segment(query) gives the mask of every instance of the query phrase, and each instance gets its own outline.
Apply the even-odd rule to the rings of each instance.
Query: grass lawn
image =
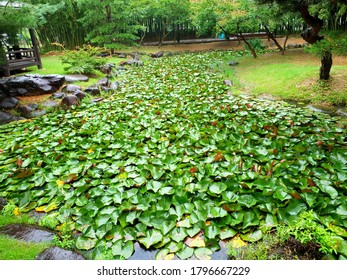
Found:
[[[6,236],[0,235],[0,260],[34,260],[38,254],[50,246],[50,244],[40,243],[39,244],[33,243],[29,243],[17,240]]]
[[[324,82],[318,79],[320,64],[319,59],[309,54],[305,53],[303,49],[288,50],[284,56],[276,52],[261,55],[256,59],[249,56],[242,57],[237,60],[241,63],[236,67],[234,72],[229,73],[229,78],[234,79],[238,92],[247,93],[256,95],[269,94],[280,97],[287,100],[293,100],[305,102],[339,104],[345,104],[347,101],[347,85],[345,82],[347,78],[347,60],[344,56],[336,58],[331,72],[331,80]]]

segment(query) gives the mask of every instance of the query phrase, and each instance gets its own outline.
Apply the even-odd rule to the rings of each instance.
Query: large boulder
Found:
[[[0,79],[0,100],[6,97],[17,96],[29,96],[34,95],[47,94],[52,93],[57,91],[64,85],[65,81],[65,77],[58,75],[44,75],[46,76],[38,75],[23,75],[25,76],[20,76],[5,78]]]
[[[85,258],[81,255],[75,252],[64,249],[54,246],[55,247],[51,247],[45,250],[37,256],[36,260],[85,260]]]

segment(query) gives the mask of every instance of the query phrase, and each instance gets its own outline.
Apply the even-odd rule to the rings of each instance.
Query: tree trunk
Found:
[[[273,33],[269,30],[267,26],[265,25],[264,27],[269,39],[270,39],[274,42],[278,49],[282,52],[284,52],[284,50],[280,44],[278,42]]]
[[[283,56],[285,53],[286,47],[289,36],[289,32],[288,32],[285,39],[283,46],[283,49],[281,53]]]
[[[303,39],[310,44],[313,44],[320,41],[325,38],[321,35],[318,34],[323,26],[323,20],[312,16],[309,12],[308,5],[302,5],[299,10],[301,15],[304,20],[310,27],[301,34]],[[325,50],[321,58],[320,80],[328,80],[330,77],[330,72],[332,65],[332,55],[331,51]]]
[[[332,59],[332,55],[331,51],[327,50],[323,53],[321,60],[320,75],[320,80],[328,80],[330,77],[330,71],[333,63]]]
[[[304,40],[310,44],[313,44],[320,40],[324,39],[324,37],[318,34],[323,26],[324,22],[320,19],[316,17],[314,17],[309,13],[309,9],[308,5],[301,5],[299,9],[301,15],[305,22],[306,23],[311,27],[307,29],[301,34],[301,35]]]
[[[243,35],[241,31],[239,34],[239,35],[244,42],[250,50],[254,58],[257,58],[257,56],[256,52],[252,46],[250,43],[249,45],[249,43]]]

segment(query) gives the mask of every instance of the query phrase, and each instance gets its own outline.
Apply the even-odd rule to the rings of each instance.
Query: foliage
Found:
[[[53,213],[51,214],[45,215],[40,219],[39,224],[41,226],[46,227],[50,229],[55,230],[55,229],[60,223],[58,219],[57,218],[58,213]]]
[[[133,44],[137,38],[136,33],[143,28],[135,22],[131,16],[132,12],[130,8],[130,0],[119,0],[115,1],[107,0],[103,1],[85,0],[78,1],[79,9],[84,11],[83,17],[80,20],[87,33],[87,39],[88,41],[101,47],[105,47],[111,49],[117,49],[121,48],[125,45]]]
[[[306,212],[302,212],[297,219],[295,219],[290,225],[280,224],[276,225],[276,231],[267,232],[262,239],[254,243],[242,244],[242,246],[235,246],[236,242],[228,242],[227,246],[228,250],[228,254],[231,258],[241,260],[258,260],[281,259],[285,257],[280,254],[276,253],[285,250],[288,242],[290,242],[290,238],[296,238],[294,239],[303,245],[305,245],[309,243],[318,245],[320,251],[326,255],[336,253],[337,243],[340,242],[340,239],[320,223],[316,214],[311,210]],[[295,248],[292,248],[290,258],[299,258],[295,254],[297,253]]]
[[[293,223],[287,227],[287,233],[282,230],[282,234],[289,235],[287,234],[294,236],[296,240],[297,240],[303,244],[305,244],[312,241],[320,245],[320,250],[324,253],[333,253],[335,244],[334,235],[324,227],[320,223],[316,214],[312,211],[311,211],[301,213],[297,221]]]
[[[100,52],[100,48],[94,47],[90,45],[84,45],[83,48],[73,51],[66,51],[61,58],[63,64],[67,64],[69,65],[63,69],[71,73],[89,74],[93,74],[96,72],[96,68],[101,65],[105,64],[106,60],[105,58],[99,57],[96,55]]]
[[[38,8],[41,14],[39,23],[38,24],[36,30],[39,36],[40,41],[42,45],[42,50],[46,52],[57,49],[54,43],[60,43],[67,49],[73,49],[84,44],[86,33],[80,21],[83,15],[83,10],[79,9],[78,2],[80,1],[72,0],[29,0],[31,4]]]
[[[259,38],[252,38],[247,40],[248,42],[257,53],[264,51],[266,48],[266,46],[263,41]]]
[[[197,1],[192,4],[192,15],[193,23],[196,27],[197,28],[197,32],[198,36],[205,35],[215,36],[217,32],[217,24],[219,16],[216,10],[216,1],[209,1],[206,0],[202,1]]]
[[[35,27],[37,19],[32,6],[30,5],[22,4],[20,9],[15,6],[19,4],[13,3],[15,1],[5,1],[5,6],[0,6],[0,34],[6,34],[9,36],[5,39],[10,44],[16,43],[17,34],[21,32],[24,28]]]
[[[189,54],[149,61],[145,66],[123,74],[121,86],[117,94],[98,104],[85,104],[73,111],[62,111],[24,122],[11,123],[0,127],[0,167],[3,171],[0,176],[0,192],[23,213],[34,209],[48,213],[55,211],[59,213],[57,219],[63,224],[71,221],[70,229],[80,233],[75,246],[81,250],[94,250],[93,259],[105,257],[105,250],[111,251],[115,259],[127,259],[133,254],[135,241],[150,249],[159,249],[158,258],[175,255],[182,259],[190,258],[209,259],[214,251],[219,249],[218,241],[228,239],[239,233],[243,241],[261,240],[263,232],[279,223],[289,223],[302,213],[312,208],[323,224],[330,223],[335,233],[345,239],[346,221],[345,183],[347,179],[345,131],[335,125],[337,120],[317,113],[283,104],[229,95],[230,88],[223,83],[222,77],[211,68],[212,63],[223,58],[224,54],[210,52],[202,54]]]
[[[57,236],[59,235],[54,235],[53,238],[53,242],[52,240],[53,245],[60,247],[64,249],[73,249],[75,246],[75,241],[72,237],[71,235],[65,235]]]
[[[16,208],[16,205],[8,203],[9,204],[6,204],[3,208],[1,212],[2,215],[9,216],[14,216],[14,213],[13,213]]]
[[[322,57],[325,52],[327,51],[338,54],[339,55],[346,55],[347,53],[347,37],[343,37],[341,38],[333,36],[332,37],[328,37],[312,45],[308,45],[305,49],[306,51],[315,55],[319,57]]]
[[[0,221],[0,226],[16,223],[29,224],[35,224],[36,222],[35,218],[29,216],[24,214],[25,215],[18,213],[18,208],[14,205],[10,203],[9,203],[1,210]]]
[[[278,236],[274,235],[271,233],[267,233],[263,238],[263,239],[255,243],[250,243],[244,246],[238,248],[233,246],[230,241],[227,245],[227,252],[229,256],[233,259],[240,260],[267,260],[272,259],[270,260],[278,259],[278,257],[272,254],[273,248],[279,243]]]

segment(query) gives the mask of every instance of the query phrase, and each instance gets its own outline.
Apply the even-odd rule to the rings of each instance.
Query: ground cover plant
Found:
[[[13,123],[0,127],[0,194],[17,207],[13,210],[20,213],[32,211],[47,212],[52,227],[65,233],[78,234],[75,245],[79,250],[92,251],[92,259],[127,259],[133,254],[135,241],[149,249],[158,248],[157,259],[188,258],[209,259],[213,252],[219,249],[219,240],[239,239],[247,242],[260,241],[265,233],[279,224],[294,225],[301,213],[312,210],[318,223],[332,236],[332,253],[337,257],[347,256],[346,249],[347,206],[346,202],[347,160],[346,131],[337,125],[338,119],[279,102],[261,101],[248,96],[235,96],[230,93],[231,88],[223,83],[223,77],[212,68],[231,53],[210,52],[199,54],[188,54],[148,61],[144,67],[135,68],[119,77],[122,85],[116,94],[100,103],[88,104],[66,111],[58,111],[36,119]]]

